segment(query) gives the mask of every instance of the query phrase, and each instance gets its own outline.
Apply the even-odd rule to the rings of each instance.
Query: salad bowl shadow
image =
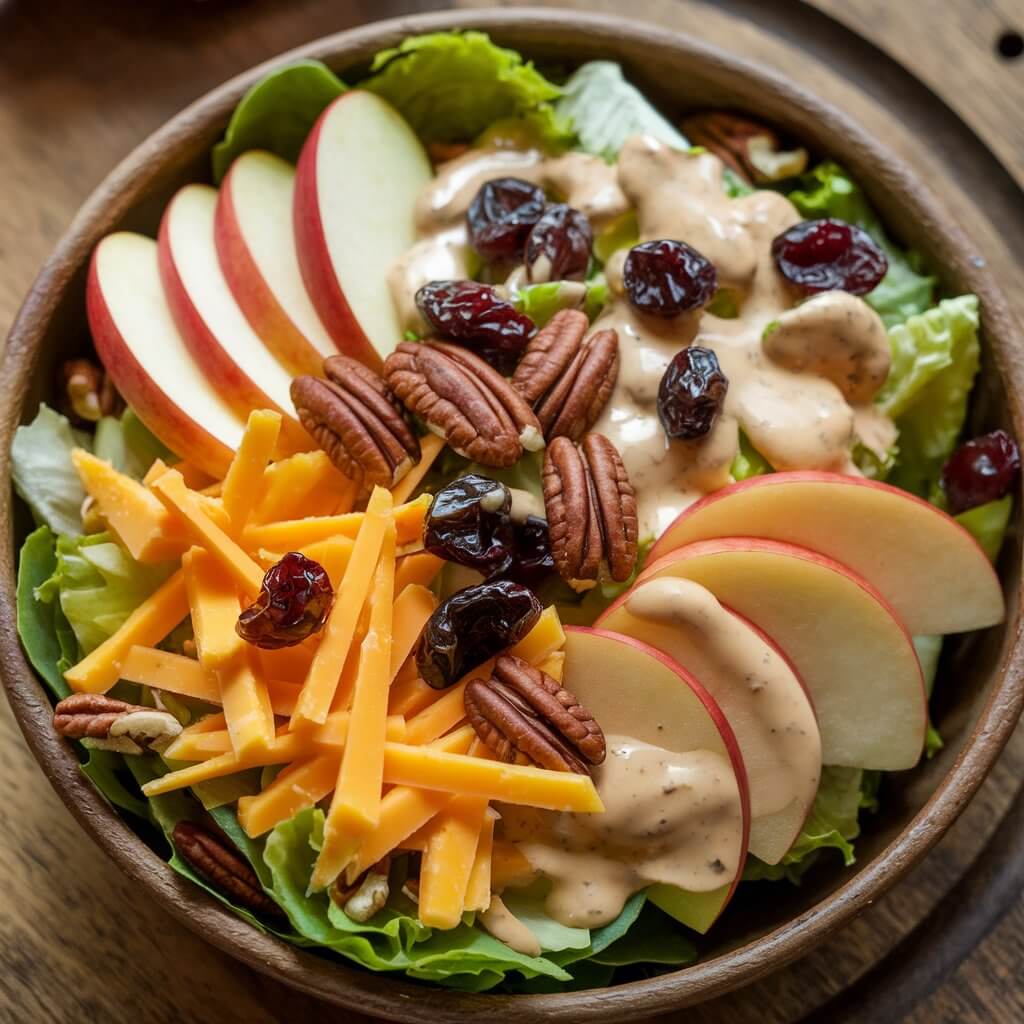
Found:
[[[535,60],[574,64],[598,57],[621,61],[630,77],[671,115],[712,105],[750,111],[798,137],[814,151],[835,157],[856,176],[896,237],[922,252],[950,293],[974,292],[980,297],[985,347],[982,373],[974,393],[972,428],[1001,427],[1024,437],[1024,339],[980,254],[915,175],[843,114],[781,78],[693,39],[621,19],[518,8],[514,11],[450,12],[381,22],[322,39],[229,81],[193,104],[139,146],[91,196],[43,269],[11,330],[0,377],[0,527],[5,535],[0,560],[0,674],[19,725],[50,782],[90,836],[144,890],[187,926],[250,966],[326,1001],[389,1019],[448,1024],[510,1011],[523,1023],[557,1020],[616,1021],[680,1009],[749,983],[808,952],[876,900],[916,864],[948,829],[982,782],[1012,731],[1024,701],[1024,652],[1019,619],[1021,560],[1019,529],[1013,528],[999,565],[1008,607],[1006,624],[948,645],[939,680],[938,724],[949,742],[939,757],[889,780],[885,804],[861,842],[857,869],[813,871],[798,890],[735,902],[710,935],[704,960],[685,969],[608,989],[552,995],[477,995],[430,988],[395,977],[381,977],[302,951],[253,929],[170,869],[105,802],[81,773],[73,750],[51,730],[52,705],[21,652],[15,625],[15,552],[28,524],[27,513],[12,497],[10,453],[13,432],[48,397],[55,367],[85,344],[85,279],[89,255],[100,238],[114,229],[154,232],[167,199],[185,182],[209,180],[208,155],[244,91],[275,66],[302,56],[321,59],[342,75],[365,67],[373,54],[412,33],[460,27],[480,28]]]

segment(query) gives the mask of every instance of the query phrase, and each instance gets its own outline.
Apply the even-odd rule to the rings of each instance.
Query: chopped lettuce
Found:
[[[359,85],[387,100],[402,114],[423,141],[471,141],[500,120],[515,118],[525,120],[539,140],[555,150],[571,144],[573,135],[552,104],[562,92],[516,52],[493,44],[486,34],[476,31],[435,33],[406,38],[398,47],[379,52],[371,65],[371,75]]]
[[[860,834],[859,815],[862,808],[874,809],[877,775],[857,769],[825,766],[814,805],[795,844],[778,865],[768,865],[754,857],[749,857],[743,877],[745,881],[788,879],[798,885],[803,875],[817,860],[822,850],[832,848],[837,849],[848,867],[856,861],[852,841]]]
[[[585,283],[566,281],[545,282],[526,286],[518,290],[513,299],[516,308],[530,317],[537,327],[541,328],[559,311],[567,308],[582,309],[591,320],[595,319],[608,300],[608,286],[603,276],[599,275]]]
[[[738,482],[749,478],[773,472],[772,468],[767,461],[753,446],[742,430],[739,436],[739,449],[730,468],[730,472],[734,480]]]
[[[269,890],[288,915],[295,930],[309,942],[331,950],[370,969],[380,971],[403,970],[410,976],[465,990],[481,991],[500,983],[510,971],[528,978],[543,975],[562,981],[570,980],[568,973],[547,958],[521,955],[472,925],[463,924],[447,932],[434,932],[417,920],[414,906],[401,896],[393,896],[388,905],[366,924],[353,921],[323,893],[309,894],[307,890],[323,829],[323,811],[311,808],[273,829],[262,854],[270,874]]]
[[[590,929],[569,927],[556,922],[546,913],[545,903],[551,884],[542,880],[525,887],[507,889],[501,896],[509,911],[532,931],[545,953],[555,953],[570,950],[589,950],[592,946]]]
[[[49,525],[56,533],[77,534],[82,530],[81,510],[86,494],[71,462],[70,453],[76,447],[89,447],[88,436],[72,428],[69,419],[43,404],[32,423],[17,428],[12,446],[12,475],[15,489],[27,504],[38,523]]]
[[[612,220],[597,231],[594,238],[593,251],[596,258],[605,264],[614,253],[622,249],[631,248],[639,243],[639,228],[635,211],[630,210]]]
[[[1012,496],[1008,495],[1002,498],[971,509],[956,516],[956,521],[970,532],[992,562],[996,561],[1004,539],[1012,511]]]
[[[268,150],[291,162],[296,162],[304,142],[322,111],[347,88],[323,63],[313,60],[301,60],[270,73],[247,92],[234,111],[223,139],[212,149],[213,179],[219,183],[236,157],[250,149]]]
[[[176,456],[153,435],[132,410],[128,408],[120,418],[104,417],[98,422],[91,449],[96,456],[109,462],[119,471],[140,481],[156,460],[176,461]]]
[[[681,149],[689,149],[688,141],[650,102],[643,94],[626,80],[619,64],[609,61],[594,61],[583,65],[573,73],[565,84],[562,97],[555,106],[558,114],[569,119],[579,139],[580,149],[601,156],[609,162],[614,162],[623,144],[630,136],[642,133],[652,135],[668,145]]]
[[[881,283],[865,297],[881,316],[887,327],[903,322],[912,315],[922,313],[932,305],[935,277],[919,272],[918,257],[899,248],[887,236],[878,217],[861,190],[840,166],[827,160],[799,178],[798,187],[787,192],[788,197],[806,218],[834,217],[856,225],[865,230],[884,251],[889,261],[889,269]]]
[[[695,962],[698,955],[697,949],[683,928],[648,901],[633,927],[606,948],[593,954],[591,959],[596,963],[616,967],[626,966],[638,963],[650,963],[679,966]]]
[[[116,631],[132,611],[148,597],[170,574],[172,565],[145,566],[135,562],[107,533],[79,537],[59,536],[56,543],[56,565],[50,577],[36,586],[35,595],[40,602],[51,603],[59,601],[59,607],[77,638],[82,656],[88,654]]]
[[[898,454],[889,482],[918,495],[934,499],[942,466],[955,446],[966,419],[968,398],[980,361],[978,300],[972,294],[942,301],[935,307],[890,330],[890,339],[893,349],[893,366],[879,399],[882,410],[893,416],[899,429]]]

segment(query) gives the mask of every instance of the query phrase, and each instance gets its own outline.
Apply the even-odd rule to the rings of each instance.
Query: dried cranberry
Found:
[[[778,236],[772,242],[772,255],[781,274],[805,293],[812,294],[832,290],[841,290],[857,295],[863,295],[873,290],[887,273],[888,259],[866,232],[860,228],[837,219],[821,219],[801,222]]]
[[[499,574],[504,578],[510,579],[534,589],[544,578],[555,570],[554,562],[550,546],[547,520],[538,516],[528,516],[524,522],[514,522],[512,554],[510,562]]]
[[[491,286],[467,280],[463,281],[435,281],[421,287],[416,294],[416,304],[425,320],[442,336],[471,349],[483,358],[502,369],[521,352],[534,332],[535,326],[530,318],[518,312],[511,303],[500,297]]]
[[[672,240],[657,240],[640,244],[630,250],[624,264],[623,283],[631,303],[642,312],[665,318],[670,318],[705,305],[711,300],[717,287],[717,273],[714,265],[695,249],[683,242]]]
[[[528,234],[543,214],[546,202],[545,192],[539,186],[518,178],[510,177],[488,181],[478,190],[469,207],[467,217],[470,242],[482,258],[489,261],[516,260],[521,253]]]
[[[1007,494],[1015,484],[1020,468],[1020,454],[1017,444],[1009,434],[1002,430],[996,430],[963,443],[951,456],[944,466],[941,480],[947,499],[950,512],[956,514],[998,499]]]
[[[542,609],[536,596],[523,585],[507,580],[487,582],[458,591],[441,604],[430,617],[419,639],[415,660],[421,677],[434,688],[442,689],[456,682],[468,672],[523,638],[539,619]]]
[[[457,479],[437,492],[429,508],[424,535],[425,550],[445,559],[475,569],[486,577],[503,570],[511,561],[514,538],[513,524],[509,515],[511,504],[510,492],[503,484],[476,474],[470,474]]]
[[[236,626],[237,634],[253,645],[265,649],[275,649],[298,644],[322,628],[333,604],[333,589],[327,573],[319,563],[297,552],[290,552],[266,572],[258,599],[240,614]]]
[[[722,371],[715,353],[709,349],[691,345],[677,353],[668,366],[660,382],[657,405],[659,418],[666,433],[670,438],[692,440],[705,436],[710,430],[722,407],[728,387],[728,380]]]
[[[590,222],[585,215],[564,203],[550,205],[530,232],[526,242],[524,255],[528,279],[532,281],[583,280],[589,267],[593,238]]]

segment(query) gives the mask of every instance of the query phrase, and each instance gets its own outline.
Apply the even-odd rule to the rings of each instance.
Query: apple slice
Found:
[[[750,814],[746,771],[734,733],[716,702],[693,676],[667,655],[631,637],[600,629],[567,626],[563,684],[587,707],[604,730],[610,747],[632,740],[677,753],[693,752],[713,755],[715,765],[732,774],[735,788],[729,825],[730,845],[727,853],[701,850],[700,858],[720,858],[733,872],[718,888],[694,892],[681,890],[676,885],[657,885],[668,905],[664,908],[690,927],[705,931],[729,901],[741,877],[749,840]],[[638,823],[642,816],[642,801],[635,801]],[[656,785],[656,778],[648,778],[646,786]],[[609,813],[616,800],[608,796]],[[597,771],[599,789],[601,771]]]
[[[815,551],[776,541],[742,537],[700,541],[674,551],[644,569],[635,585],[664,576],[687,577],[711,591],[723,605],[758,625],[787,655],[810,693],[820,730],[823,764],[896,771],[913,767],[919,759],[925,737],[927,706],[921,669],[909,634],[885,600],[869,583],[845,566]]]
[[[315,311],[303,283],[296,253],[292,212],[295,170],[288,162],[268,152],[255,149],[236,158],[221,186],[215,215],[215,240],[221,269],[235,299],[257,335],[288,370],[296,374],[321,374],[323,359],[339,352]]]
[[[402,117],[386,102],[368,91],[350,90],[333,102],[320,117],[303,147],[297,170],[294,201],[294,222],[299,262],[308,293],[326,328],[341,351],[375,369],[402,339],[402,327],[388,287],[388,270],[415,241],[414,206],[419,192],[433,178],[430,164],[422,145]]]
[[[86,289],[87,314],[97,352],[119,391],[144,423],[167,447],[214,477],[222,478],[242,437],[244,425],[203,374],[176,327],[162,289],[158,267],[157,243],[143,236],[125,231],[104,237],[92,254]]]
[[[689,579],[665,577],[640,583],[610,606],[597,620],[596,626],[631,636],[665,653],[701,682],[715,700],[735,733],[749,781],[751,813],[750,852],[768,864],[778,863],[796,841],[815,799],[821,771],[821,740],[811,701],[790,662],[767,636],[742,617],[722,607],[711,592]]]
[[[712,493],[683,512],[658,539],[648,557],[651,564],[671,550],[699,540],[723,537],[752,536],[797,544],[829,556],[856,571],[887,599],[912,634],[939,634],[984,628],[1001,622],[1006,612],[999,580],[987,557],[969,533],[944,512],[916,497],[884,483],[830,472],[799,471],[770,474],[750,479]]]
[[[246,418],[253,409],[270,408],[281,412],[283,419],[279,455],[315,447],[312,440],[299,425],[289,392],[291,377],[250,326],[234,298],[221,270],[213,235],[218,191],[206,185],[188,185],[177,192],[165,211],[159,230],[158,247],[160,273],[169,306],[182,337],[211,384],[240,415]]]

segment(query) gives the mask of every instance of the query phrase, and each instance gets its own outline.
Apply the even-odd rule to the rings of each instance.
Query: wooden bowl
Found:
[[[354,969],[346,963],[302,951],[257,932],[175,873],[132,832],[79,772],[74,751],[51,730],[51,703],[23,657],[15,630],[15,557],[27,518],[11,496],[9,451],[13,432],[50,392],[56,365],[88,344],[84,299],[87,259],[96,242],[109,231],[128,228],[154,235],[164,203],[182,183],[208,179],[209,153],[243,92],[273,67],[301,56],[319,58],[351,80],[377,51],[413,32],[476,26],[536,59],[573,63],[601,57],[621,61],[632,79],[673,114],[711,105],[751,110],[844,164],[864,187],[896,237],[923,252],[949,293],[974,292],[980,297],[985,341],[984,366],[974,398],[972,429],[1004,426],[1024,438],[1024,340],[981,256],[923,184],[879,143],[837,111],[784,79],[688,37],[621,19],[520,9],[433,14],[378,23],[325,38],[235,78],[189,107],[133,151],[89,199],[41,272],[10,334],[0,377],[0,526],[6,538],[0,561],[0,672],[22,732],[51,783],[88,833],[131,877],[182,922],[254,968],[332,1003],[400,1021],[466,1022],[508,1012],[523,1024],[570,1017],[575,1021],[618,1021],[681,1008],[751,982],[810,950],[883,894],[937,842],[978,788],[1013,729],[1024,699],[1024,650],[1019,636],[1020,544],[1016,528],[999,564],[1009,611],[1006,625],[950,643],[938,685],[937,718],[948,743],[941,755],[910,773],[888,777],[882,809],[858,844],[858,870],[822,869],[811,873],[801,888],[756,886],[733,905],[709,936],[707,957],[699,964],[667,975],[603,990],[563,995],[511,996],[456,993]]]

